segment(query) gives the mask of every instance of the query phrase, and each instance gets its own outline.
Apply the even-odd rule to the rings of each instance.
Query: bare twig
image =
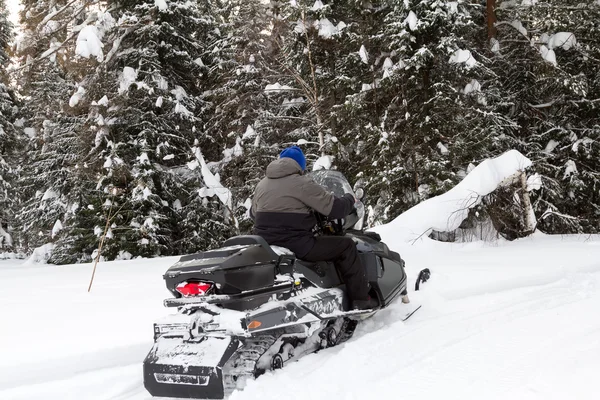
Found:
[[[113,215],[112,212],[114,202],[115,201],[111,200],[111,204],[109,210],[104,231],[100,242],[95,260],[93,271],[88,289],[88,293],[90,292],[93,284],[97,267],[101,254],[103,246],[105,240],[112,221],[116,215],[120,212],[124,205],[122,205]],[[112,197],[114,200],[114,191]]]

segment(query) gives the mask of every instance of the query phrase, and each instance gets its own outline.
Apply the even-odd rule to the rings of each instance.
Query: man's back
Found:
[[[268,167],[266,177],[257,185],[253,201],[252,209],[255,219],[254,233],[263,237],[271,244],[287,247],[300,257],[306,254],[312,248],[314,241],[312,230],[316,223],[316,219],[312,211],[313,209],[325,215],[330,214],[336,198],[308,177],[301,175],[302,170],[297,162],[290,158],[282,158],[272,162]]]

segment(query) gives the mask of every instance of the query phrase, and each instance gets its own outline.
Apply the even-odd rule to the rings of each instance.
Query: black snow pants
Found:
[[[367,300],[369,297],[369,285],[366,274],[366,269],[361,263],[355,243],[351,238],[340,236],[317,236],[315,246],[302,259],[310,262],[325,261],[332,261],[340,273],[345,284],[346,284],[347,292],[351,300]]]

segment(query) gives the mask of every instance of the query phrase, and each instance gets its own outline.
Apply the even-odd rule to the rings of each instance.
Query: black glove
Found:
[[[355,199],[353,195],[349,193],[345,193],[347,194],[344,194],[343,198],[348,200],[352,203],[350,204],[354,204],[356,200]]]
[[[349,201],[351,205],[352,209],[351,210],[348,214],[349,215],[354,213],[355,215],[357,212],[357,210],[355,205],[356,203],[356,201],[353,195],[349,193],[345,193],[347,194],[344,194],[343,198]]]

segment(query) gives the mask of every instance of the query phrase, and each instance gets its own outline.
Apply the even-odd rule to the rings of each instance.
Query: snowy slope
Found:
[[[232,396],[233,400],[278,399],[284,394],[286,399],[537,399],[597,399],[595,379],[600,364],[600,237],[576,236],[552,237],[538,235],[512,243],[453,245],[424,241],[414,244],[394,243],[394,236],[383,237],[405,257],[412,282],[421,268],[431,268],[432,278],[419,293],[411,293],[412,302],[424,304],[423,309],[405,323],[399,321],[405,306],[399,303],[365,322],[352,340],[341,346],[312,355],[275,373],[269,373]],[[152,342],[152,321],[168,312],[162,306],[162,299],[167,296],[161,275],[174,258],[126,261],[100,264],[96,284],[90,295],[86,291],[91,265],[24,267],[13,261],[0,261],[0,306],[2,318],[0,333],[0,400],[35,399],[51,400],[80,399],[117,400],[150,398],[143,388],[141,363]]]

